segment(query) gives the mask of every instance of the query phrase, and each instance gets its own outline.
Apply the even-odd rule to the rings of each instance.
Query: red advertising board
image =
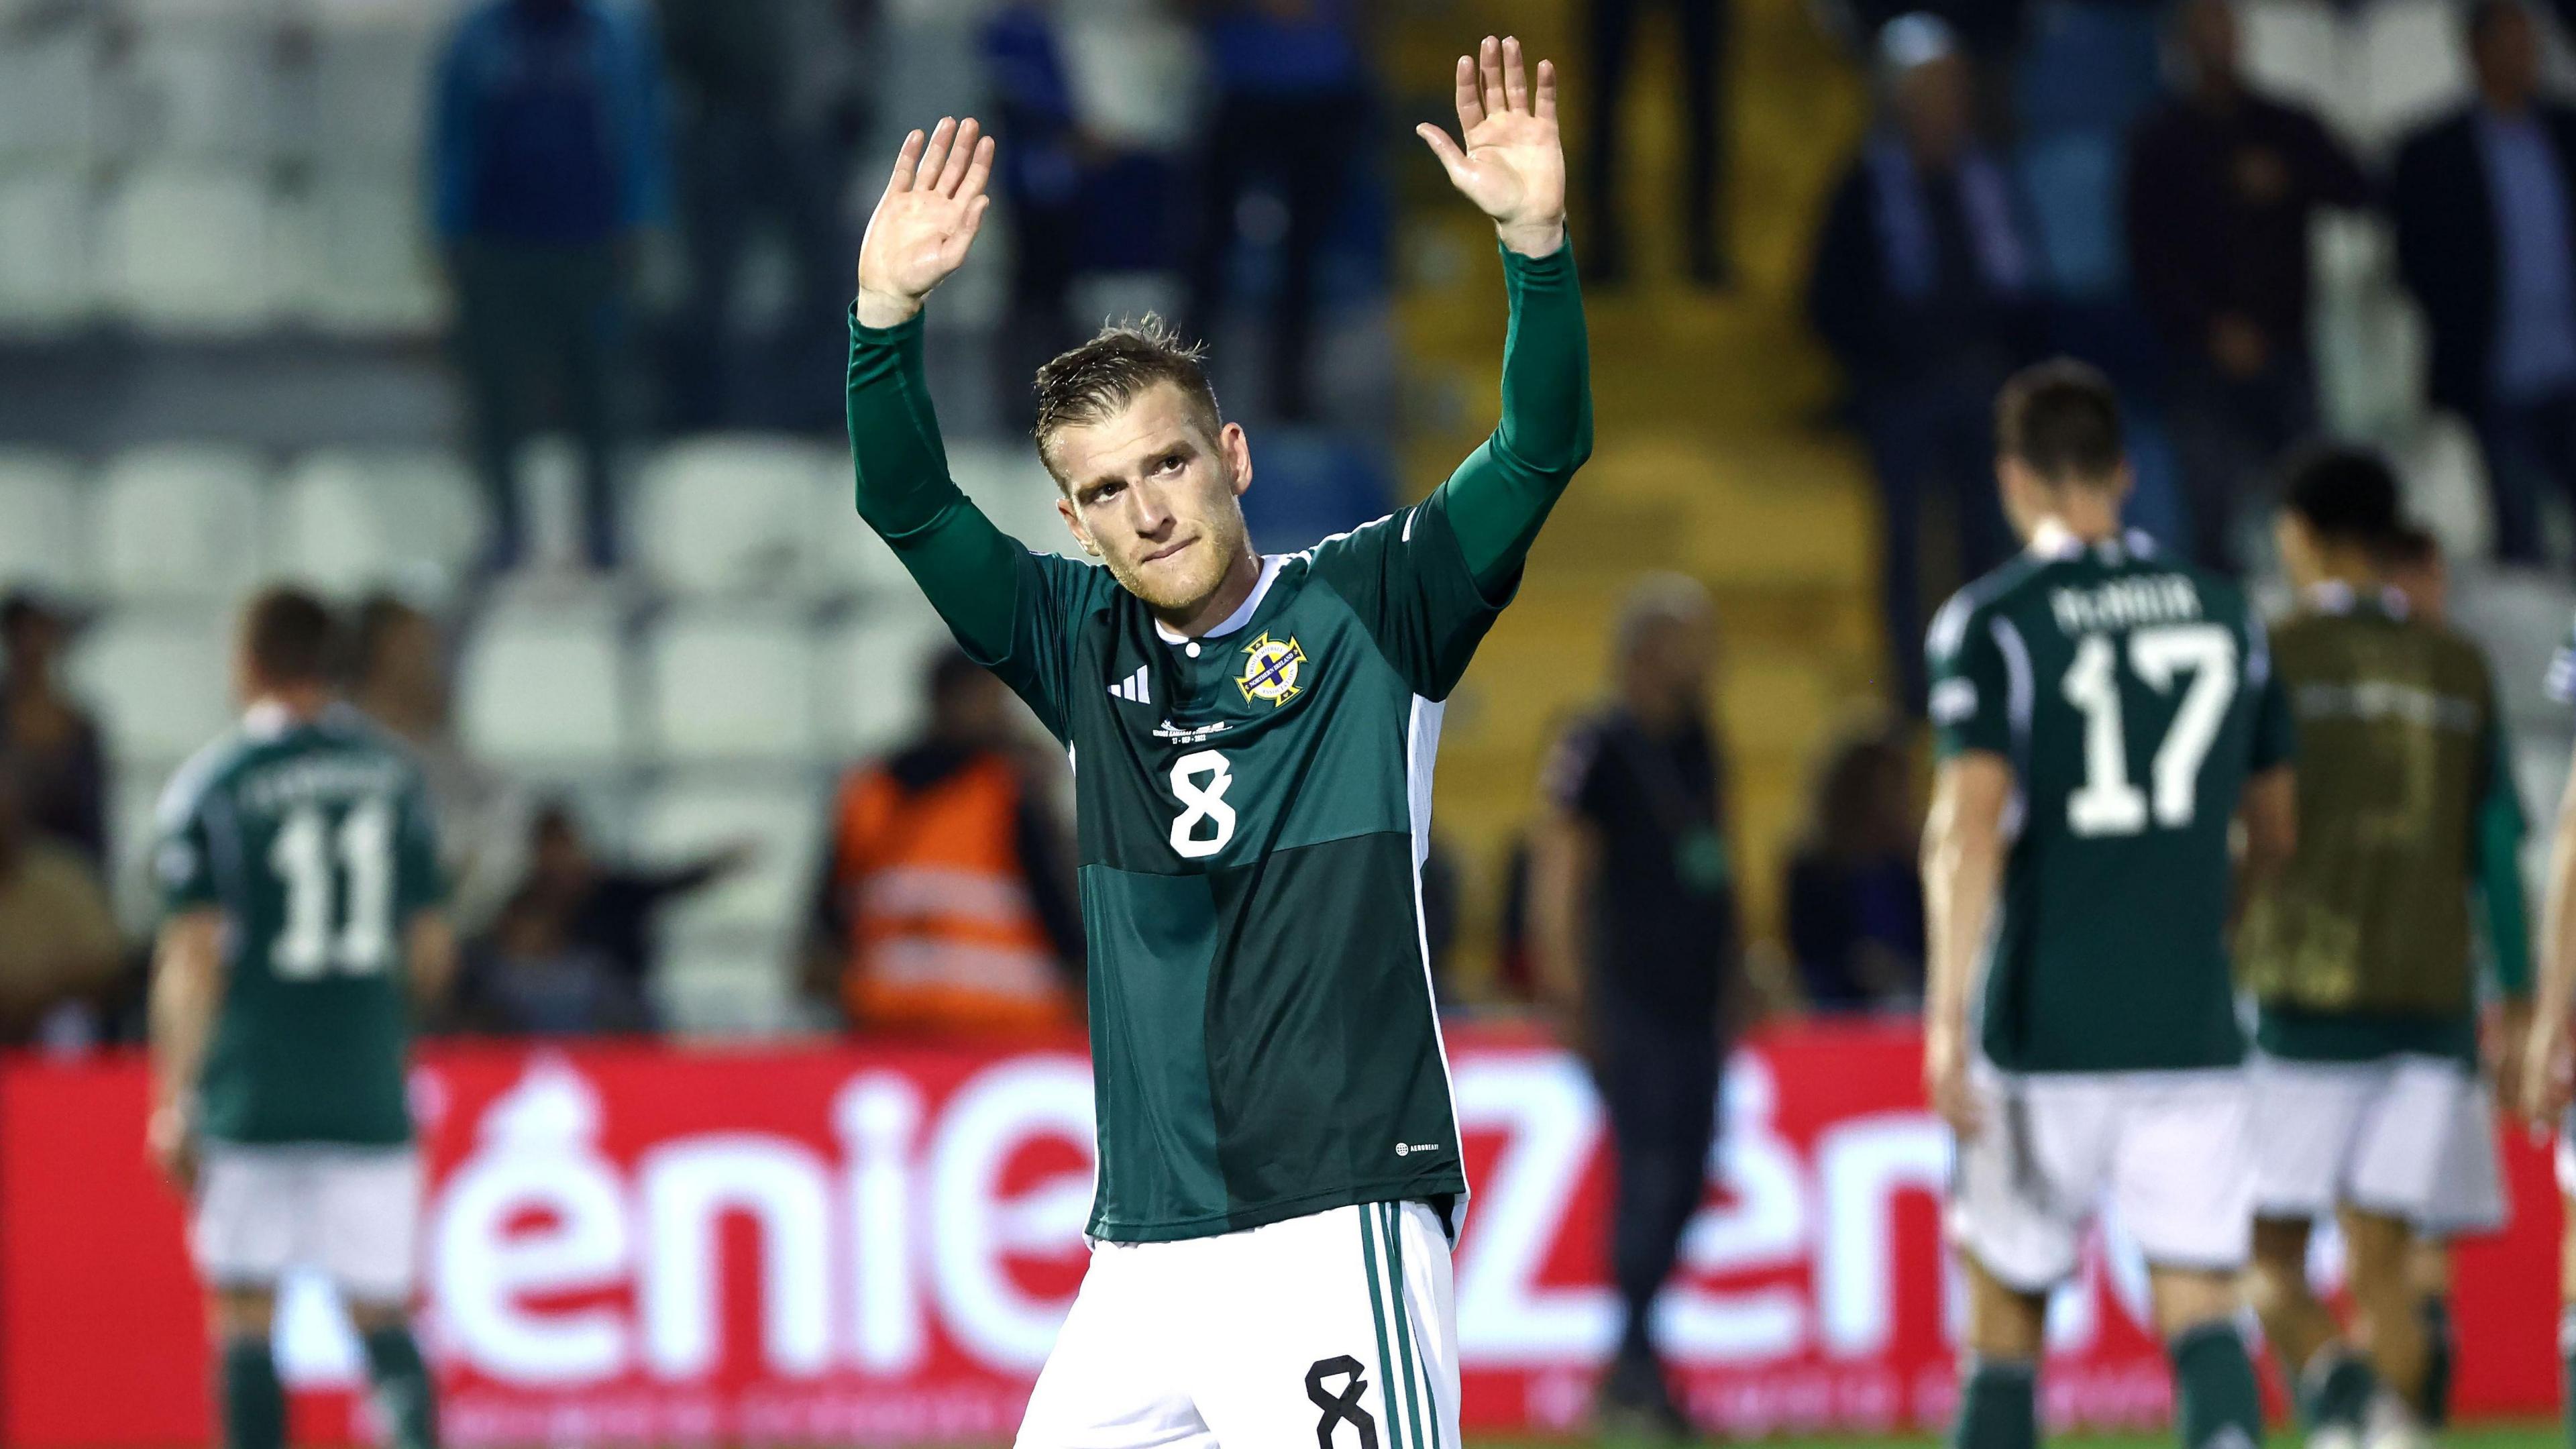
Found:
[[[433,1178],[423,1229],[423,1304],[451,1442],[461,1446],[1006,1442],[1082,1270],[1090,1180],[1088,1071],[1072,1048],[993,1054],[860,1046],[746,1050],[437,1046],[414,1081]],[[1903,1027],[1816,1026],[1763,1038],[1738,1054],[1725,1096],[1726,1145],[1661,1325],[1697,1415],[1725,1433],[1894,1429],[1940,1422],[1951,1408],[1954,1291],[1939,1250],[1936,1195],[1947,1169],[1947,1138],[1919,1104],[1917,1040]],[[177,1202],[144,1167],[140,1062],[0,1066],[0,1441],[13,1446],[158,1446],[206,1441],[205,1348]],[[1577,1424],[1616,1323],[1602,1252],[1607,1204],[1600,1109],[1578,1065],[1514,1032],[1456,1031],[1451,1044],[1474,1193],[1455,1278],[1469,1427],[1540,1433]],[[2456,1397],[2465,1414],[2546,1413],[2556,1402],[2555,1205],[2545,1152],[2514,1132],[2506,1145],[2519,1217],[2512,1232],[2460,1251],[2459,1318],[2468,1337]],[[2045,1401],[2057,1421],[2129,1426],[2162,1420],[2169,1404],[2161,1351],[2145,1327],[2143,1271],[2113,1231],[2055,1307]],[[358,1359],[325,1289],[299,1282],[287,1291],[278,1340],[304,1440],[372,1439],[355,1394]]]

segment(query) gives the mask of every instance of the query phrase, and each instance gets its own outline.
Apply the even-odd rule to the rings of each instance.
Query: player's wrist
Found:
[[[1497,235],[1504,248],[1521,256],[1535,260],[1553,256],[1564,248],[1567,240],[1567,231],[1564,217],[1559,216],[1538,221],[1516,221],[1496,220]]]
[[[890,329],[909,321],[923,310],[925,297],[909,296],[869,288],[863,285],[858,291],[854,305],[853,314],[859,325],[876,330]]]

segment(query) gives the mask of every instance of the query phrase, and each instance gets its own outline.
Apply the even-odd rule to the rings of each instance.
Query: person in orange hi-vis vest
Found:
[[[825,872],[818,893],[808,987],[838,1004],[857,1029],[967,1038],[1043,1034],[1079,1026],[1083,938],[1057,826],[1045,802],[1045,786],[1011,742],[1004,689],[989,673],[952,649],[935,659],[927,675],[931,717],[925,734],[907,748],[851,770],[835,797]]]

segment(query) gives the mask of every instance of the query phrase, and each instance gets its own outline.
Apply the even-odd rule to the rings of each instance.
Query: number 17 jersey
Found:
[[[2234,1065],[2243,1058],[2225,932],[2232,885],[2231,826],[2247,778],[2289,759],[2291,718],[2260,627],[2234,583],[2159,556],[2142,534],[2086,545],[2060,530],[2044,530],[2027,553],[1960,591],[1937,616],[1927,644],[1937,752],[1944,760],[1974,750],[2006,757],[2017,787],[2006,821],[2011,838],[1982,991],[1982,1049],[2000,1069],[2021,1072],[2174,1070]]]
[[[1021,558],[1014,643],[1007,658],[986,660],[1070,750],[1075,772],[1099,1157],[1091,1236],[1118,1241],[1172,1240],[1225,1233],[1362,1202],[1462,1200],[1465,1185],[1420,916],[1418,871],[1428,840],[1432,764],[1444,701],[1503,603],[1477,587],[1437,492],[1426,503],[1294,555],[1265,558],[1257,589],[1234,616],[1197,640],[1172,635],[1105,570],[1039,554]]]

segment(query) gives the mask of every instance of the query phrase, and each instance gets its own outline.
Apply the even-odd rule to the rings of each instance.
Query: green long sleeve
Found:
[[[2510,755],[2503,749],[2500,731],[2490,748],[2492,780],[2475,820],[2474,872],[2484,913],[2490,960],[2499,992],[2508,999],[2528,997],[2532,987],[2528,912],[2520,861],[2524,822],[2511,772]]]
[[[1534,259],[1501,250],[1510,309],[1502,376],[1502,417],[1494,433],[1444,482],[1444,505],[1479,588],[1496,593],[1517,576],[1545,518],[1593,447],[1587,332],[1571,243],[1548,256]]]
[[[858,513],[889,545],[970,654],[986,664],[1004,657],[1011,651],[1023,549],[999,530],[951,480],[922,361],[922,315],[889,329],[869,329],[852,317],[847,404]]]

